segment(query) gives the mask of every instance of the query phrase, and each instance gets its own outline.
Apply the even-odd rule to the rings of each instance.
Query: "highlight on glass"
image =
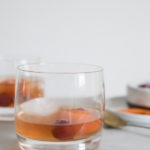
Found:
[[[15,117],[16,129],[19,145],[22,150],[30,149],[43,150],[43,149],[50,150],[60,149],[67,150],[94,150],[98,149],[103,127],[104,112],[105,106],[104,91],[103,70],[100,66],[81,64],[58,63],[54,64],[48,63],[37,63],[35,64],[28,64],[20,66],[18,68],[16,83],[15,110]]]

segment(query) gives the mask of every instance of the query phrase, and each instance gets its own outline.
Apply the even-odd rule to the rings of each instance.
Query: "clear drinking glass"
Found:
[[[102,130],[103,126],[104,110],[105,104],[104,95],[104,91],[103,70],[100,66],[81,64],[59,64],[42,63],[38,64],[32,64],[19,66],[17,75],[16,84],[15,111],[16,130],[20,148],[22,150],[82,150],[95,150],[98,148],[101,137]]]
[[[13,108],[14,104],[15,87],[16,70],[17,65],[20,64],[32,63],[34,62],[35,63],[40,62],[40,58],[24,59],[6,57],[1,56],[0,59],[0,90],[0,108]]]

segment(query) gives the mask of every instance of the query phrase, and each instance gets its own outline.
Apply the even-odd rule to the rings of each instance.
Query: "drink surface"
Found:
[[[97,135],[101,130],[103,125],[99,110],[87,107],[71,107],[59,105],[59,104],[52,100],[38,99],[34,99],[27,102],[22,103],[18,109],[18,111],[15,118],[16,120],[16,126],[17,134],[24,137],[36,140],[44,141],[57,142],[61,142],[79,140],[91,137],[92,136]]]

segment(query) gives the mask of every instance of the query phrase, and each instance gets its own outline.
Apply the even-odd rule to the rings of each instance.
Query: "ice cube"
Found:
[[[57,100],[48,99],[40,98],[36,98],[31,100],[30,100],[21,104],[21,107],[20,105],[22,112],[23,110],[23,113],[31,115],[45,116],[50,115],[58,111],[60,107],[60,106]]]

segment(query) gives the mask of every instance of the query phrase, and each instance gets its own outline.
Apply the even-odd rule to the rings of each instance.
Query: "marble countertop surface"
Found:
[[[139,128],[135,127],[126,127],[122,129],[105,129],[104,128],[102,141],[100,146],[100,150],[150,150],[150,129]],[[0,150],[18,150],[18,147],[16,139],[15,130],[13,122],[0,122]]]

